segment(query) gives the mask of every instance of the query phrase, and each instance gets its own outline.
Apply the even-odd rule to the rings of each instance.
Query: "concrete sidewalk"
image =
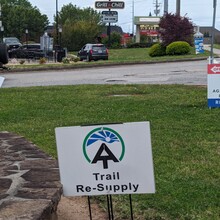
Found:
[[[219,56],[217,57],[220,57],[220,49],[213,48],[213,53]],[[211,51],[211,45],[207,44],[205,44],[204,47],[205,50]]]

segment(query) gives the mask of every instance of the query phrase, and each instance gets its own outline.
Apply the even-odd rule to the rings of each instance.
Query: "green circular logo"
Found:
[[[125,147],[124,142],[121,136],[114,130],[110,128],[106,127],[100,127],[95,129],[94,129],[90,132],[87,135],[84,140],[83,145],[83,153],[85,157],[88,162],[94,164],[98,162],[98,161],[102,161],[104,169],[108,169],[108,161],[112,160],[114,162],[119,162],[123,159],[125,152]]]

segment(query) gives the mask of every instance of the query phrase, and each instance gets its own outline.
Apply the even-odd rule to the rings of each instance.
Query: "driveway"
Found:
[[[170,63],[144,64],[133,65],[111,66],[88,68],[69,70],[49,71],[12,73],[8,72],[0,75],[5,78],[2,88],[13,87],[22,87],[39,86],[62,85],[92,84],[174,84],[197,85],[207,85],[207,67],[208,61],[204,60],[202,61],[172,62]]]

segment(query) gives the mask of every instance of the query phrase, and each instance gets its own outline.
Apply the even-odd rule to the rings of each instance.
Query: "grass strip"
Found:
[[[17,133],[26,137],[52,156],[56,157],[56,150],[54,128],[62,126],[72,126],[85,124],[150,121],[155,172],[156,188],[156,194],[150,195],[133,195],[133,204],[135,219],[206,219],[215,220],[220,219],[220,157],[220,118],[219,109],[207,109],[207,89],[203,87],[176,85],[78,85],[76,86],[62,86],[19,88],[1,88],[0,93],[0,131],[6,130]],[[129,207],[128,196],[113,196],[115,215],[115,219],[129,219]],[[103,201],[104,197],[98,197],[99,201]]]

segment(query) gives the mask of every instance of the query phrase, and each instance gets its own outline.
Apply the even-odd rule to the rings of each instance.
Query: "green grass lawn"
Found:
[[[132,48],[130,49],[110,49],[109,52],[110,61],[119,62],[135,62],[146,61],[150,62],[161,61],[170,61],[174,60],[194,58],[203,57],[208,57],[210,52],[205,51],[204,54],[200,54],[196,55],[195,53],[195,49],[193,48],[191,48],[191,52],[189,54],[182,56],[175,55],[177,56],[168,56],[154,57],[150,57],[149,54],[149,48]]]
[[[214,44],[214,48],[219,49],[220,49],[220,44]]]
[[[207,109],[207,92],[205,87],[174,85],[81,85],[79,86],[62,86],[19,88],[1,88],[0,93],[0,130],[14,132],[24,136],[36,144],[47,153],[56,157],[55,128],[62,126],[72,126],[86,124],[145,121],[150,121],[156,186],[156,194],[132,195],[135,219],[174,219],[193,219],[216,220],[220,219],[220,124],[220,109]],[[129,207],[128,196],[113,196],[115,215],[115,219],[129,219]],[[99,201],[105,197],[98,197]],[[128,95],[126,96],[113,96],[115,95]]]

